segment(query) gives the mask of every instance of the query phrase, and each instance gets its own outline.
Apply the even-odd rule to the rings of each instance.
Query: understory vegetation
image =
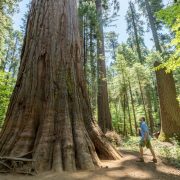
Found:
[[[180,168],[180,146],[179,141],[175,140],[176,139],[171,139],[171,142],[162,142],[155,138],[153,138],[152,141],[152,145],[159,158],[166,164],[170,164],[176,167],[176,168]],[[124,149],[132,151],[139,151],[139,143],[140,137],[130,136],[123,138],[121,142],[121,148]],[[149,151],[149,150],[145,148],[145,151]]]

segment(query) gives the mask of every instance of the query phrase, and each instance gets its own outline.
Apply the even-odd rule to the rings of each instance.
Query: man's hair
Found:
[[[142,121],[145,121],[145,117],[141,117]]]

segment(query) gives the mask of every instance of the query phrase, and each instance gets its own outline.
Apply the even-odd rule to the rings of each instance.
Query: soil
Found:
[[[0,180],[117,180],[121,179],[126,180],[139,180],[143,179],[168,180],[180,180],[180,169],[176,169],[176,168],[169,165],[164,164],[161,159],[158,158],[158,162],[156,163],[151,162],[152,158],[147,149],[145,152],[145,157],[144,155],[145,162],[136,162],[138,156],[138,152],[125,150],[121,150],[123,156],[122,160],[118,161],[104,161],[102,162],[103,168],[100,168],[93,171],[79,171],[72,173],[64,172],[66,173],[59,173],[49,172],[37,175],[38,176],[33,176],[14,174],[0,174]]]

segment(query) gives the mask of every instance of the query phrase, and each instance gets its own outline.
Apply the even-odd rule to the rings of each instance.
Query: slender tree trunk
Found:
[[[143,59],[141,54],[140,43],[139,39],[138,32],[135,20],[135,15],[133,14],[135,14],[134,10],[135,12],[134,5],[131,1],[129,2],[131,11],[133,26],[134,32],[136,44],[136,49],[138,54],[138,58],[139,58],[141,64],[143,64]]]
[[[157,29],[155,23],[155,19],[153,13],[151,9],[151,7],[149,3],[149,0],[145,0],[145,4],[149,20],[149,21],[151,28],[152,33],[154,42],[155,44],[156,50],[160,52],[161,54],[162,52],[160,44],[159,39],[157,32]]]
[[[126,91],[126,96],[127,104],[127,108],[129,120],[130,134],[133,135],[132,125],[131,121],[131,117],[129,104],[129,100],[127,90]]]
[[[15,43],[13,49],[12,55],[11,62],[9,66],[8,72],[9,72],[13,71],[11,70],[16,68],[13,67],[16,66],[15,59],[16,61],[15,56],[17,47],[18,39],[16,36]],[[15,73],[16,72],[12,72],[12,77],[14,77]]]
[[[44,171],[52,169],[59,171],[65,170],[70,171],[78,169],[92,169],[97,165],[101,165],[96,151],[100,157],[107,159],[120,159],[119,153],[108,143],[104,135],[98,127],[92,117],[91,109],[86,87],[82,65],[80,51],[81,47],[77,19],[76,4],[76,0],[57,0],[49,1],[45,0],[41,1],[37,0],[33,0],[28,23],[27,30],[18,77],[14,91],[10,101],[4,125],[0,135],[0,156],[7,157],[24,157],[25,154],[29,153],[29,158],[34,160],[34,168],[38,171]],[[14,169],[22,168],[27,169],[26,164],[21,164]]]
[[[121,98],[119,98],[119,113],[120,115],[119,115],[119,124],[122,124],[123,123],[123,115],[121,116],[121,114],[120,114],[123,109],[122,107],[123,107],[121,103],[122,101],[121,101]],[[120,125],[118,126],[119,127],[118,130],[119,130],[119,133],[122,133],[122,126],[121,126],[121,130],[120,130]],[[121,118],[122,117],[122,118]]]
[[[157,84],[153,78],[153,74],[151,74],[152,81],[153,87],[153,92],[152,90],[153,94],[153,98],[154,112],[158,113],[157,112],[159,111],[158,103],[159,104],[158,100],[159,100],[157,89]]]
[[[10,50],[10,46],[9,45],[6,53],[6,54],[5,60],[2,60],[0,69],[1,68],[4,72],[5,71],[7,62],[8,62],[8,59]]]
[[[142,100],[144,110],[145,116],[147,123],[148,124],[149,124],[148,119],[147,111],[146,110],[145,99],[144,98],[142,86],[140,80],[138,72],[137,75],[140,91]]]
[[[130,80],[128,80],[129,90],[130,94],[131,102],[133,112],[135,127],[136,135],[138,135],[137,126],[136,113],[135,112],[134,101],[133,97],[132,90],[130,82]]]
[[[84,68],[84,16],[78,16],[79,18],[79,32],[80,36],[81,50],[82,48],[81,53],[81,61]],[[79,0],[79,6],[83,5],[82,4],[82,0]]]
[[[109,107],[108,96],[107,86],[106,71],[105,57],[104,42],[103,24],[102,19],[102,4],[101,0],[96,0],[96,6],[98,23],[97,32],[97,49],[98,59],[97,63],[98,73],[98,113],[98,122],[103,132],[105,132],[108,130],[112,130],[112,121]]]
[[[146,92],[146,103],[147,101],[146,105],[147,103],[148,117],[150,125],[151,134],[153,134],[154,126],[154,121],[152,113],[152,107],[151,96],[151,92],[150,94],[151,90],[149,86],[148,88],[149,85],[145,88]]]
[[[116,120],[118,120],[119,114],[118,116],[118,111],[117,102],[115,100],[114,105],[115,110]]]
[[[84,56],[84,61],[83,65],[84,69],[84,74],[87,81],[87,59],[88,61],[87,56],[88,50],[87,52],[88,45],[88,41],[87,28],[87,24],[86,26],[87,22],[87,18],[88,17],[84,16],[83,25],[83,46],[84,54],[83,52]]]
[[[90,58],[91,74],[91,93],[92,93],[90,97],[91,97],[92,108],[93,112],[95,111],[97,104],[96,105],[97,99],[97,91],[96,76],[97,75],[96,70],[96,65],[95,61],[96,61],[94,53],[95,53],[95,50],[93,44],[93,26],[91,23],[90,30]]]
[[[123,98],[122,106],[123,108],[123,132],[124,136],[127,136],[126,121],[126,96],[124,93]]]

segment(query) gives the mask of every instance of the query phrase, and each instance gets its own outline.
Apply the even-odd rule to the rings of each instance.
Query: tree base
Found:
[[[160,132],[160,134],[158,138],[158,140],[162,141],[163,142],[172,142],[172,140],[175,140],[180,141],[180,133],[166,134],[164,132]]]

